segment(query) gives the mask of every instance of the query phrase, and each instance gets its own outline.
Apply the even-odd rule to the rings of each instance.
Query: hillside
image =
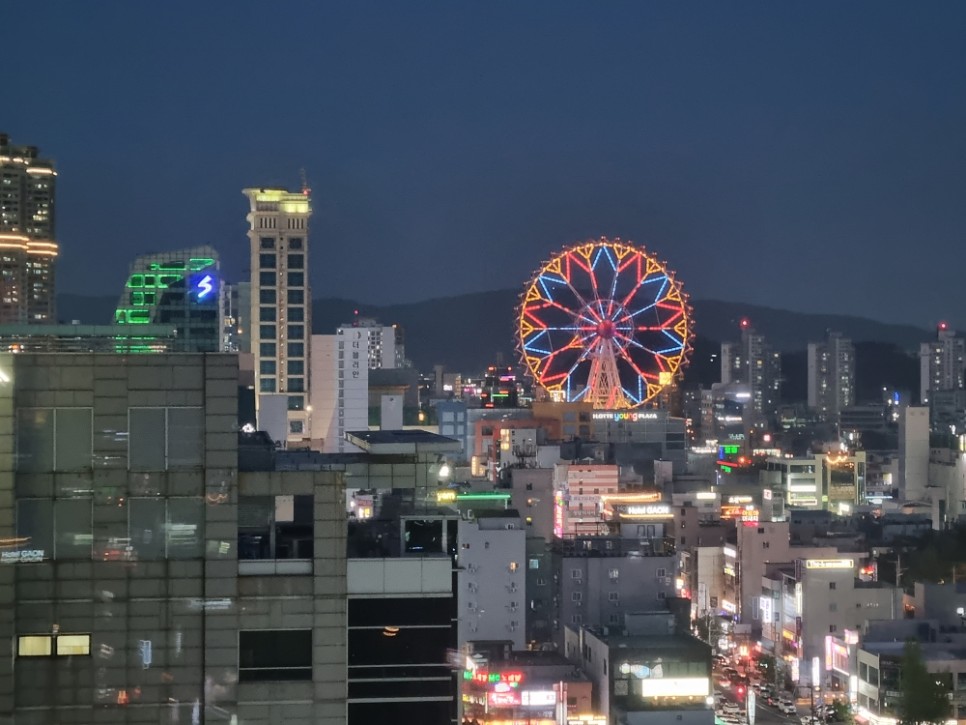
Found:
[[[720,365],[717,357],[721,340],[737,339],[737,322],[745,316],[785,355],[786,390],[790,400],[805,397],[800,380],[804,375],[804,350],[808,342],[822,339],[828,329],[840,331],[862,345],[857,345],[860,399],[868,399],[886,383],[915,391],[918,385],[916,361],[906,354],[931,335],[928,331],[906,325],[894,325],[853,316],[805,314],[740,303],[712,300],[693,300],[696,340],[687,382],[706,385],[719,379]],[[499,290],[390,306],[374,306],[338,298],[316,299],[313,304],[313,328],[316,333],[329,333],[356,313],[390,324],[400,324],[404,328],[407,354],[420,370],[429,370],[435,364],[444,364],[448,369],[475,372],[496,360],[498,355],[508,362],[514,360],[513,343],[517,290]],[[62,294],[58,299],[61,318],[93,324],[110,322],[117,298]]]

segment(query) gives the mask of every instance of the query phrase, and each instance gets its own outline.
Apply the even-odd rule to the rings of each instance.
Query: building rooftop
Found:
[[[353,431],[346,432],[346,438],[349,442],[365,451],[377,454],[407,453],[411,454],[420,453],[434,453],[457,452],[463,445],[457,440],[419,429],[404,429],[402,430]]]

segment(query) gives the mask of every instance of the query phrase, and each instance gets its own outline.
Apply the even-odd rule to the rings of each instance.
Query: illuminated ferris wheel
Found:
[[[571,402],[586,401],[601,409],[629,409],[647,404],[682,373],[690,355],[692,334],[691,309],[681,285],[663,263],[642,248],[626,242],[604,238],[565,248],[542,266],[526,286],[518,312],[518,346],[525,369],[553,399]]]

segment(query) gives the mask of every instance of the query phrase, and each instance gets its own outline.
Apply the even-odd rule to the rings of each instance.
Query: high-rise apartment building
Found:
[[[929,404],[932,392],[941,391],[960,390],[964,388],[964,374],[966,374],[966,339],[957,336],[947,323],[943,322],[938,325],[936,340],[920,343],[920,401],[923,406]]]
[[[55,262],[58,252],[55,234],[55,183],[57,174],[51,161],[39,158],[37,146],[12,146],[7,134],[0,133],[0,323],[51,323],[55,321]]]
[[[755,413],[769,417],[776,413],[780,401],[781,383],[781,363],[780,354],[769,346],[764,336],[755,332],[749,320],[743,318],[740,323],[741,337],[739,342],[723,343],[721,349],[722,383],[745,383],[750,386],[752,394],[752,407]]]
[[[277,188],[249,188],[242,191],[250,200],[250,211],[247,216],[251,251],[251,284],[250,346],[255,359],[256,408],[260,428],[272,427],[262,422],[263,411],[283,406],[287,413],[287,441],[301,441],[309,437],[309,420],[308,401],[310,376],[311,290],[309,275],[309,222],[312,212],[309,191],[293,192]]]
[[[403,353],[400,334],[396,325],[386,326],[371,318],[357,318],[350,324],[342,325],[339,329],[339,333],[348,336],[352,330],[360,328],[364,329],[368,336],[367,362],[369,369],[391,369],[402,367]]]
[[[807,375],[808,405],[824,420],[835,421],[843,408],[855,405],[855,351],[852,342],[836,332],[830,332],[823,343],[809,343],[807,358]]]

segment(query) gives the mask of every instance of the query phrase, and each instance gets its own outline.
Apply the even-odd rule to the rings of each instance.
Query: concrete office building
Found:
[[[594,683],[598,711],[609,718],[607,722],[635,725],[663,725],[668,722],[686,725],[713,725],[716,713],[706,700],[712,692],[711,646],[689,634],[676,632],[674,615],[654,608],[623,617],[621,625],[603,628],[572,626],[566,627],[565,656],[580,667]]]
[[[898,487],[899,501],[924,501],[928,484],[930,447],[929,432],[929,409],[925,407],[906,406],[900,409],[899,418],[899,456]]]
[[[342,475],[333,471],[281,472],[272,456],[239,465],[237,422],[238,358],[220,354],[167,354],[132,356],[100,354],[22,354],[0,356],[0,419],[12,434],[0,441],[0,540],[7,542],[0,571],[0,647],[15,655],[0,664],[0,722],[27,725],[46,723],[146,722],[343,723],[345,719],[345,523]]]
[[[808,405],[822,420],[835,422],[843,408],[855,405],[855,351],[852,342],[836,332],[830,332],[823,343],[809,343],[807,351],[807,385]]]
[[[7,134],[0,133],[0,323],[48,324],[56,322],[55,263],[59,248],[56,242],[55,211],[56,173],[52,161],[40,158],[37,146],[13,146]]]
[[[431,529],[435,547],[416,546],[411,536],[409,546],[383,555],[375,554],[371,548],[366,555],[351,545],[348,563],[348,686],[347,725],[367,725],[385,722],[446,724],[457,720],[457,689],[450,655],[456,648],[457,594],[453,590],[455,540],[455,519],[414,518],[397,522],[411,531]]]
[[[613,537],[578,537],[556,540],[553,546],[553,564],[557,590],[554,635],[558,648],[563,648],[564,627],[620,625],[623,621],[625,613],[666,608],[666,600],[674,596],[677,559],[672,549],[663,549],[663,541],[649,542],[645,540]]]
[[[527,601],[525,573],[527,564],[525,541],[526,535],[519,516],[514,510],[501,511],[477,511],[474,519],[459,521],[459,562],[458,581],[460,605],[458,644],[460,648],[473,641],[511,641],[513,649],[525,649],[525,620]]]
[[[309,191],[293,192],[276,188],[249,188],[242,191],[249,198],[250,282],[251,307],[250,322],[250,346],[255,358],[255,382],[259,429],[268,427],[262,421],[263,408],[275,414],[277,403],[267,401],[275,396],[281,401],[287,428],[287,440],[292,442],[306,440],[310,434],[308,403],[310,375],[311,295],[309,254],[309,222],[312,212]]]

